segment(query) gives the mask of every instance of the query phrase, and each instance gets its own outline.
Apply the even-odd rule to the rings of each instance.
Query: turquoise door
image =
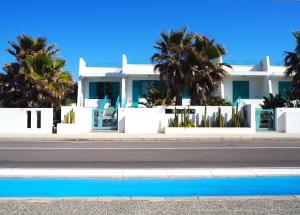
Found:
[[[233,102],[234,102],[238,99],[249,99],[249,81],[233,81]]]
[[[141,81],[137,80],[134,80],[132,84],[132,106],[134,107],[138,107],[139,97],[140,99],[141,87]]]
[[[256,109],[256,129],[259,130],[274,130],[274,110],[270,109]]]
[[[112,85],[112,93],[111,104],[113,107],[116,103],[118,96],[119,98],[120,92],[120,83],[118,82],[113,82]]]
[[[282,96],[286,96],[286,91],[292,88],[292,86],[293,86],[291,81],[279,81],[278,84],[278,93]]]

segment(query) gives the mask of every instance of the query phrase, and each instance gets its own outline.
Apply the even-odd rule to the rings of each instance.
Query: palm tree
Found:
[[[63,99],[65,95],[71,91],[73,84],[72,76],[67,72],[62,69],[65,65],[65,61],[59,58],[52,58],[50,55],[44,54],[34,57],[30,55],[26,57],[26,64],[28,68],[21,73],[24,74],[28,81],[29,81],[35,85],[36,96],[31,106],[42,107],[52,107],[56,108],[60,106],[60,103]]]
[[[188,34],[186,28],[178,31],[172,31],[168,34],[164,32],[161,32],[162,39],[156,42],[154,47],[159,51],[153,55],[151,59],[154,64],[155,62],[154,70],[159,72],[161,80],[165,81],[167,88],[167,94],[169,98],[176,97],[176,104],[180,104],[180,98],[186,86],[185,77],[187,72],[183,67],[184,63],[186,60],[186,50],[192,43],[193,35]]]
[[[192,104],[198,104],[201,102],[205,102],[212,93],[219,87],[221,82],[228,74],[224,68],[224,66],[231,68],[231,66],[227,64],[218,62],[218,58],[226,54],[225,50],[221,45],[217,44],[212,40],[207,37],[194,34],[194,41],[192,45],[188,50],[188,53],[186,65],[186,69],[189,70],[187,78],[187,85],[189,92],[191,98]]]
[[[14,57],[16,58],[16,61],[22,64],[28,55],[35,56],[41,54],[48,54],[52,56],[60,52],[60,50],[56,49],[56,45],[54,44],[47,45],[47,38],[45,37],[37,37],[36,39],[30,36],[24,34],[20,36],[17,36],[17,43],[10,41],[8,42],[11,46],[12,47],[5,50]]]
[[[287,68],[285,72],[285,75],[288,77],[292,77],[294,87],[296,90],[300,90],[300,31],[295,31],[297,32],[293,32],[293,34],[296,39],[296,47],[294,51],[295,52],[286,52],[286,54],[284,60],[284,64]]]
[[[4,73],[0,73],[0,94],[3,99],[3,105],[10,107],[52,107],[56,108],[60,106],[60,102],[62,101],[65,94],[69,92],[72,88],[73,81],[71,75],[62,69],[65,65],[65,61],[59,58],[53,57],[59,50],[55,48],[55,44],[47,45],[47,39],[39,37],[36,39],[25,35],[17,37],[18,44],[10,42],[12,49],[6,50],[15,57],[16,62],[10,63],[4,65]]]
[[[227,73],[223,67],[224,65],[229,66],[228,65],[216,62],[218,58],[225,54],[225,49],[208,38],[194,33],[187,33],[186,27],[184,29],[177,31],[172,31],[168,34],[163,32],[161,33],[162,39],[156,42],[155,48],[159,51],[152,56],[152,61],[155,65],[154,70],[159,71],[161,80],[165,81],[168,88],[168,94],[170,98],[176,96],[176,104],[178,104],[184,90],[188,90],[193,104],[197,104],[200,100],[205,102],[209,95],[213,93],[218,87],[220,83],[227,75]]]

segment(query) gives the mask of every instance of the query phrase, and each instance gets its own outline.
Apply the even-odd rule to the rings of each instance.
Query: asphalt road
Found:
[[[111,142],[105,141],[94,141],[90,142],[84,141],[40,141],[31,142],[27,141],[7,142],[0,142],[0,168],[16,167],[45,168],[131,168],[139,167],[158,168],[184,167],[186,168],[217,167],[300,167],[300,140],[290,140],[284,141],[270,140],[258,141],[254,142],[250,141],[224,141],[213,142],[180,142],[168,141],[160,142],[154,141],[133,142],[115,141]]]

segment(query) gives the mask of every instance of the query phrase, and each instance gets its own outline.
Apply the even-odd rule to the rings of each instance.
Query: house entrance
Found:
[[[259,130],[273,130],[275,129],[274,125],[274,121],[275,117],[274,110],[270,109],[256,109],[256,129]]]

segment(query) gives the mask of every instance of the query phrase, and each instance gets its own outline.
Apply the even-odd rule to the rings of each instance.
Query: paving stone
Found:
[[[277,215],[286,215],[290,213],[290,210],[274,210],[272,214]]]
[[[201,215],[230,215],[230,212],[225,210],[220,210],[222,211],[199,211]]]
[[[231,200],[224,202],[224,205],[227,210],[233,210],[242,211],[255,210],[260,209],[257,211],[261,211],[265,213],[273,209],[273,202],[272,200],[256,199],[251,199],[247,200]]]
[[[198,204],[201,211],[222,211],[227,209],[223,206],[224,201],[212,200],[207,201],[203,200],[199,200]]]
[[[154,201],[156,202],[150,201],[138,201],[139,211],[141,215],[156,214],[180,215],[186,215],[199,214],[199,206],[197,202],[195,201]]]
[[[41,198],[12,200],[14,199],[0,199],[0,215],[66,215],[70,214],[91,215],[97,214],[102,215],[116,215],[114,214],[130,215],[134,214],[139,215],[157,214],[164,215],[176,215],[217,214],[219,215],[228,214],[249,215],[262,214],[266,215],[270,214],[274,215],[289,214],[300,214],[300,203],[299,199],[295,198],[278,197],[274,198],[270,197],[249,197],[237,198],[239,197],[229,198],[221,198],[208,198],[207,200],[204,198],[157,198],[153,199],[149,198],[140,199],[136,198],[132,199],[128,198],[124,199],[110,198],[94,198],[72,199],[47,199]]]
[[[273,200],[273,208],[276,210],[284,209],[289,210],[295,207],[296,207],[297,203],[296,205],[297,202],[295,198],[294,200]]]
[[[300,208],[294,208],[296,209],[291,209],[293,210],[289,211],[288,215],[299,215],[300,213]]]

